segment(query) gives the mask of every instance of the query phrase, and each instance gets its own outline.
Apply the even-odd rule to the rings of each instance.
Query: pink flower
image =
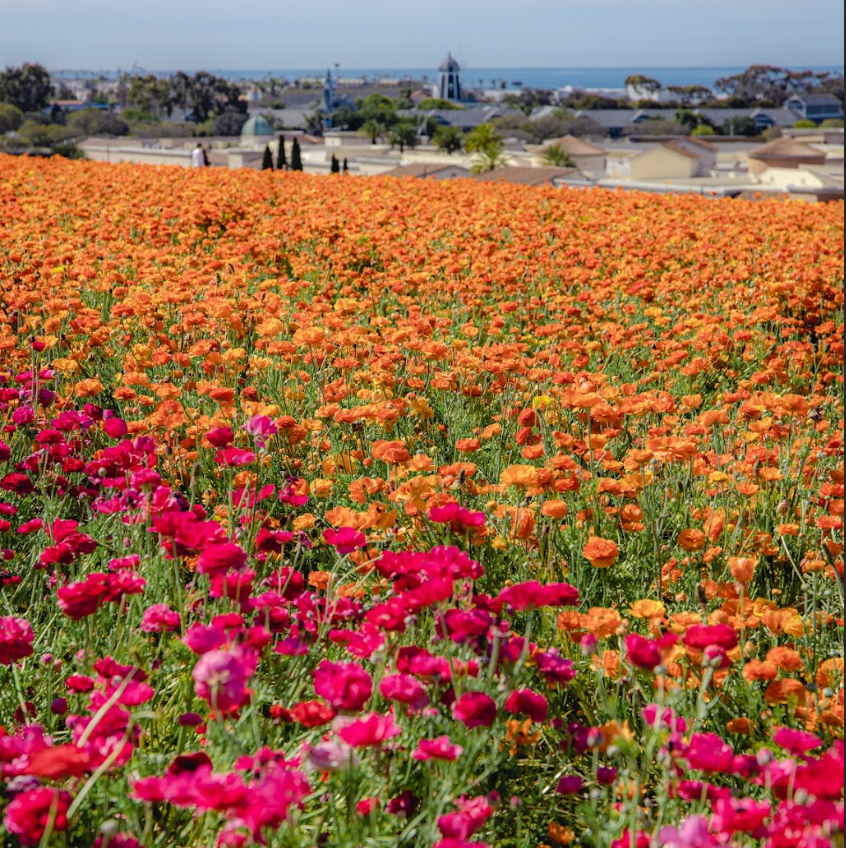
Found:
[[[804,754],[816,748],[820,747],[823,743],[822,739],[808,732],[781,727],[773,735],[773,741],[778,745],[788,751],[791,755],[796,756]]]
[[[665,848],[719,848],[723,843],[710,834],[707,821],[703,817],[693,815],[683,820],[679,828],[671,827],[664,827],[659,834],[659,844]]]
[[[415,751],[411,755],[413,759],[420,761],[427,761],[431,759],[435,759],[447,761],[455,761],[463,752],[463,747],[452,743],[449,735],[443,735],[431,740],[425,739],[420,740]]]
[[[548,701],[544,696],[528,688],[524,688],[511,693],[505,703],[505,709],[513,714],[522,713],[529,716],[533,721],[541,723],[547,720],[548,712]]]
[[[241,467],[252,464],[257,457],[253,451],[246,449],[242,449],[231,446],[218,450],[216,457],[217,464],[229,467]]]
[[[547,606],[557,606],[576,605],[579,600],[578,590],[566,583],[552,583],[543,585],[534,580],[504,588],[499,594],[498,599],[515,611],[519,611]]]
[[[452,712],[455,719],[461,722],[469,729],[480,726],[485,727],[491,726],[496,718],[497,710],[495,702],[487,695],[481,692],[467,692],[452,704]]]
[[[353,748],[368,747],[380,745],[384,742],[401,734],[401,727],[396,724],[390,714],[384,716],[374,713],[366,717],[354,720],[339,731],[340,738]]]
[[[231,652],[212,650],[202,655],[192,671],[192,677],[195,683],[195,693],[209,704],[212,708],[224,713],[238,709],[247,699],[248,695],[246,688],[247,681],[253,670],[247,657]]]
[[[126,423],[123,419],[114,417],[104,420],[102,425],[104,433],[111,438],[123,438],[128,432],[128,428]]]
[[[686,754],[689,768],[710,772],[733,773],[734,751],[720,736],[712,733],[696,733],[691,738]]]
[[[334,663],[323,659],[314,671],[314,686],[316,694],[331,704],[336,709],[354,711],[361,709],[371,696],[373,687],[373,681],[369,674],[357,663]]]
[[[9,804],[4,815],[4,825],[9,832],[17,836],[22,845],[37,845],[50,824],[54,832],[65,831],[68,826],[67,812],[72,799],[70,793],[53,788],[42,787],[19,793]]]
[[[416,678],[407,674],[391,674],[382,678],[379,687],[380,693],[384,698],[417,707],[424,706],[429,700],[424,685]]]
[[[232,542],[224,542],[207,545],[202,551],[197,561],[196,568],[197,572],[201,574],[220,572],[224,572],[231,569],[239,570],[246,564],[247,554],[240,546]]]
[[[147,608],[144,612],[140,626],[140,629],[145,632],[159,632],[172,631],[178,629],[180,625],[180,619],[179,614],[172,610],[170,606],[162,603],[153,605]]]
[[[754,834],[771,814],[771,804],[767,801],[758,802],[751,798],[738,799],[730,797],[718,799],[714,804],[713,809],[714,813],[711,820],[712,829],[721,833],[732,834],[738,832],[749,832]]]
[[[565,775],[558,782],[556,789],[558,793],[563,795],[576,794],[581,791],[584,786],[584,781],[580,776],[574,775]]]
[[[738,638],[734,629],[728,625],[721,623],[713,625],[693,625],[688,628],[682,639],[684,645],[695,650],[704,650],[710,646],[716,646],[729,651],[738,645]]]
[[[339,554],[346,555],[366,545],[366,534],[348,527],[343,527],[338,530],[330,529],[324,530],[323,535],[324,540],[331,546],[335,547]]]
[[[626,659],[637,668],[653,671],[662,661],[661,653],[657,644],[653,641],[635,633],[627,634],[624,641],[626,651]]]
[[[12,617],[0,617],[0,665],[10,665],[18,660],[32,655],[33,651],[32,644],[34,640],[34,635],[30,624],[27,619]]]
[[[253,437],[256,443],[259,448],[264,448],[266,444],[266,439],[277,433],[278,428],[270,417],[263,415],[256,415],[249,419],[244,425],[244,429],[249,435]]]
[[[482,512],[472,512],[455,503],[451,503],[439,507],[435,507],[430,510],[429,517],[432,522],[436,523],[449,524],[451,530],[457,533],[463,533],[472,528],[484,526],[486,515]]]

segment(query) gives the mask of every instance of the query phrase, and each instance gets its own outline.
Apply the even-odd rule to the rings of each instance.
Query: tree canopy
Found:
[[[24,113],[39,111],[47,107],[52,90],[52,85],[49,72],[41,64],[26,63],[19,67],[7,67],[0,75],[0,101],[11,104],[19,109]]]

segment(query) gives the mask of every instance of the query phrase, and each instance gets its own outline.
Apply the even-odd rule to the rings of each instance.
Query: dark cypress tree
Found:
[[[276,170],[287,170],[288,165],[285,150],[285,141],[284,136],[280,135],[279,140],[279,144],[276,163]]]
[[[300,147],[298,139],[294,137],[292,145],[291,166],[291,170],[298,171],[303,171],[303,166]]]
[[[270,150],[269,145],[266,145],[264,151],[261,168],[261,170],[273,170],[273,159],[272,154]]]
[[[349,172],[349,167],[347,158],[345,157],[343,160],[342,170],[344,174],[350,173]]]
[[[331,165],[330,169],[331,173],[336,174],[340,173],[340,164],[336,156],[332,153],[331,161]]]

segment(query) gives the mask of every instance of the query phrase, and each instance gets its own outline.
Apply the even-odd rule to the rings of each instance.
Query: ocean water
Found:
[[[568,86],[590,89],[622,89],[627,75],[642,74],[658,80],[664,85],[703,85],[713,89],[716,79],[741,72],[744,67],[722,67],[661,67],[615,68],[464,68],[461,73],[464,84],[469,87],[500,88],[503,80],[509,89],[522,87],[529,88],[554,89]],[[370,81],[407,79],[434,82],[438,75],[437,68],[338,68],[329,67],[342,78],[365,78]],[[278,78],[289,80],[309,78],[323,78],[327,68],[263,69],[221,69],[205,68],[210,72],[231,80]],[[843,73],[843,66],[814,66],[810,70]],[[67,76],[84,73],[77,71],[55,72]],[[116,78],[117,72],[99,72],[109,78]],[[151,71],[165,77],[173,71]],[[95,72],[88,71],[84,74],[93,76]]]

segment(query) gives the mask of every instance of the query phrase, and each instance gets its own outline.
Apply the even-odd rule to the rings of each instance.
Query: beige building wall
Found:
[[[630,161],[629,175],[632,180],[655,179],[669,179],[690,178],[696,176],[699,164],[699,160],[663,147],[659,146],[634,157]]]

